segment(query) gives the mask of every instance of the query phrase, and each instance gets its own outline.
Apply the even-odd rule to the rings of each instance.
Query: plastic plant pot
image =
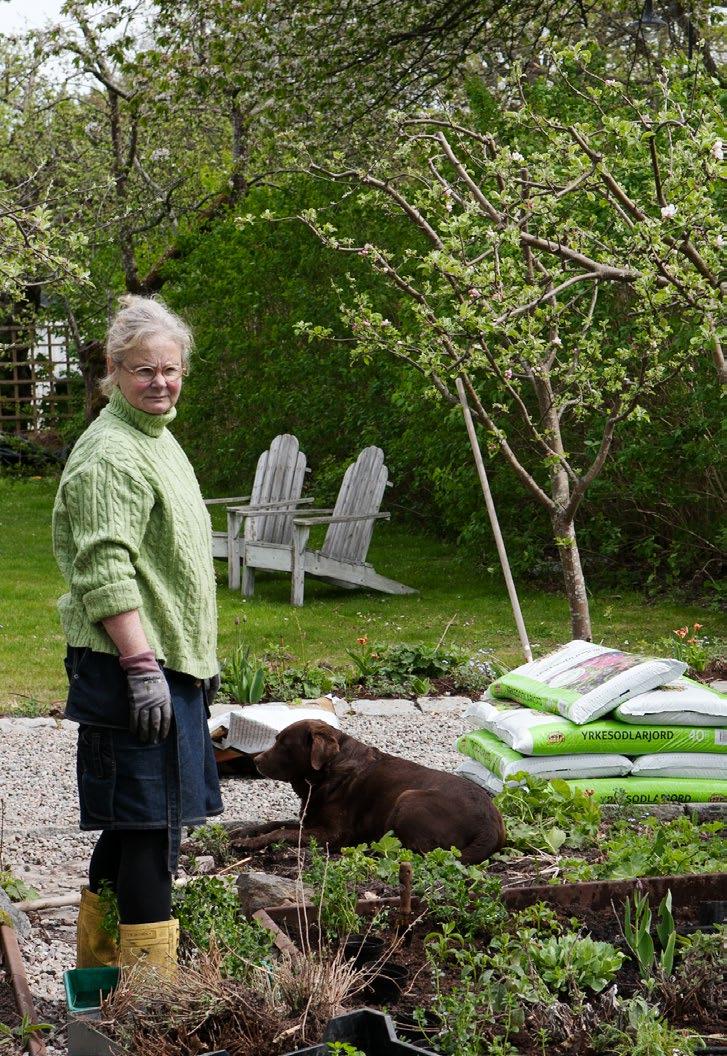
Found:
[[[376,960],[382,955],[385,948],[384,939],[379,936],[369,935],[356,935],[348,938],[343,945],[343,953],[345,958],[353,961],[356,966]]]
[[[338,1042],[347,1043],[359,1049],[367,1056],[435,1056],[431,1051],[397,1039],[391,1018],[384,1013],[371,1009],[358,1009],[351,1012],[332,1019],[327,1026],[323,1040],[320,1044],[287,1054],[287,1056],[330,1056],[329,1042]]]
[[[100,1007],[100,998],[108,995],[118,983],[119,975],[119,969],[114,967],[99,967],[68,970],[64,972],[64,985],[68,1012],[75,1015],[92,1012]]]
[[[374,977],[367,983],[362,992],[363,998],[376,1003],[387,1003],[398,998],[404,985],[409,977],[409,970],[405,965],[389,960]]]

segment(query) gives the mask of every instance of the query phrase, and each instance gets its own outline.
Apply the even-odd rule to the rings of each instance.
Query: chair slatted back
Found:
[[[335,505],[334,516],[357,516],[379,512],[388,478],[388,471],[384,461],[383,450],[372,445],[361,452],[356,461],[347,468]],[[321,555],[354,564],[365,563],[375,523],[373,519],[330,525],[321,551]]]
[[[257,464],[250,501],[251,507],[289,499],[292,506],[301,498],[306,467],[306,456],[300,451],[297,438],[290,434],[282,434],[274,438],[268,451],[262,453]],[[275,516],[248,518],[245,523],[245,539],[249,541],[288,544],[292,543],[294,510],[287,516]]]

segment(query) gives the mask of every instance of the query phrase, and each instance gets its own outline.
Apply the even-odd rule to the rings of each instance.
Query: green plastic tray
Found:
[[[100,1008],[100,993],[105,997],[118,983],[119,969],[115,967],[99,967],[68,970],[64,972],[64,982],[68,1012],[75,1014],[81,1014]]]

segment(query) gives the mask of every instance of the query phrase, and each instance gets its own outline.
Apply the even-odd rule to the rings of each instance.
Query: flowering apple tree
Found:
[[[577,541],[576,520],[589,487],[603,469],[618,433],[631,420],[647,417],[646,403],[679,373],[692,370],[696,357],[711,356],[722,384],[727,378],[717,322],[721,305],[719,258],[722,242],[715,189],[722,155],[714,81],[699,73],[665,75],[639,96],[599,74],[586,49],[577,47],[552,57],[547,76],[534,83],[516,75],[511,100],[485,121],[444,112],[400,117],[397,151],[367,171],[312,161],[308,169],[320,178],[348,185],[381,211],[406,217],[414,235],[408,246],[367,243],[360,232],[340,232],[327,215],[308,211],[299,217],[333,250],[363,256],[400,294],[397,317],[384,318],[371,297],[358,290],[352,278],[341,310],[359,353],[373,364],[381,353],[392,354],[426,376],[445,403],[456,404],[456,378],[463,380],[473,415],[485,431],[489,453],[505,459],[520,486],[548,515],[562,568],[574,637],[591,637],[586,586]],[[300,329],[320,338],[324,329],[303,322]]]

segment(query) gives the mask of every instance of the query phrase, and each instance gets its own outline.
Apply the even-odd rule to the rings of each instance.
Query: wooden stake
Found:
[[[525,660],[532,661],[532,654],[518,598],[496,512],[483,459],[462,378],[458,377],[455,382],[482,489],[489,518],[508,592]]]
[[[411,907],[412,885],[412,877],[413,875],[411,862],[400,862],[399,873],[400,895],[400,905],[398,925],[400,929],[405,929],[410,925],[412,909]]]

